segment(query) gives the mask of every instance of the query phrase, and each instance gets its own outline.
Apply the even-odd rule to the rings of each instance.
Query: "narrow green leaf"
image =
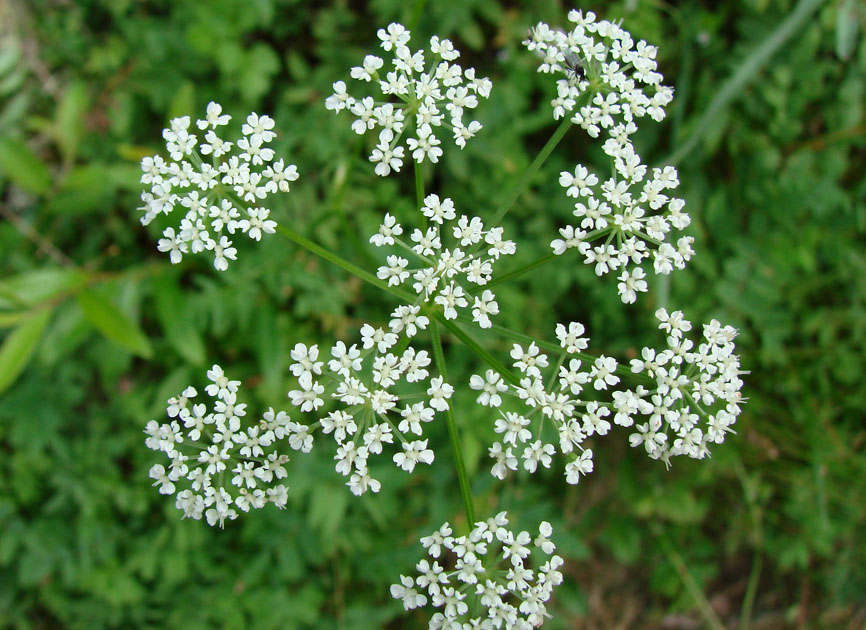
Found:
[[[167,275],[155,282],[154,296],[157,315],[167,339],[179,354],[190,363],[194,365],[200,365],[204,363],[206,356],[205,346],[200,332],[196,327],[183,295],[177,285],[177,278],[171,275]]]
[[[89,98],[86,85],[77,81],[71,83],[67,86],[59,103],[56,114],[55,127],[56,139],[66,164],[71,164],[77,155],[80,142],[84,132],[86,117],[89,105]]]
[[[169,119],[195,114],[195,87],[193,83],[187,80],[183,82],[174,95],[168,109],[168,115]]]
[[[120,310],[105,296],[95,290],[86,290],[78,294],[78,302],[86,319],[106,337],[124,347],[134,354],[149,359],[152,355],[152,348],[146,336],[139,326]]]
[[[13,311],[11,312],[0,312],[0,328],[6,328],[14,326],[23,320],[28,318],[30,312],[26,311]]]
[[[848,60],[854,49],[857,37],[859,25],[856,6],[854,0],[843,0],[837,12],[836,31],[836,54],[842,60]]]
[[[80,270],[56,267],[51,267],[23,272],[0,280],[0,309],[11,309],[32,306],[54,297],[64,291],[72,291],[77,287],[82,286],[87,280],[86,274]]]
[[[47,193],[51,186],[51,177],[47,167],[21,140],[6,137],[0,139],[0,174],[8,178],[19,187],[34,194],[41,195]]]
[[[50,317],[52,311],[47,308],[38,312],[14,329],[4,341],[0,351],[0,393],[6,390],[18,377],[28,362],[35,348]]]

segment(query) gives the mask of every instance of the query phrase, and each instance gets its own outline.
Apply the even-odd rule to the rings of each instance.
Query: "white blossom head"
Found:
[[[179,395],[168,400],[167,408],[168,422],[161,424],[150,420],[145,429],[147,446],[166,455],[169,465],[154,464],[148,473],[161,494],[176,495],[176,506],[185,516],[198,520],[204,517],[209,524],[223,526],[225,521],[237,518],[239,513],[263,507],[270,503],[282,509],[286,506],[288,487],[280,481],[287,476],[286,465],[289,461],[287,439],[292,423],[287,413],[270,408],[256,421],[251,421],[246,412],[246,404],[238,402],[237,394],[240,383],[228,379],[217,364],[206,374],[211,382],[204,390],[208,399],[200,401],[196,388],[188,387]]]
[[[382,95],[358,97],[349,94],[344,80],[333,83],[334,93],[325,100],[326,108],[335,112],[346,110],[356,117],[351,127],[358,135],[377,129],[378,141],[369,158],[375,165],[375,173],[381,176],[400,171],[407,156],[420,163],[427,159],[436,164],[443,153],[440,135],[450,133],[453,141],[460,148],[482,128],[480,122],[466,119],[466,113],[478,106],[479,98],[488,98],[492,84],[489,79],[476,77],[475,68],[465,68],[454,62],[460,55],[449,40],[433,36],[430,40],[429,51],[409,49],[410,32],[397,22],[377,31],[383,50],[387,53],[388,61],[375,55],[366,55],[361,65],[351,69],[351,78],[361,82],[377,84]]]
[[[292,448],[306,452],[312,448],[315,434],[331,435],[336,443],[335,470],[348,478],[347,485],[355,495],[380,491],[381,483],[372,476],[368,463],[370,458],[389,450],[396,450],[391,459],[398,468],[410,473],[420,464],[430,465],[434,459],[434,452],[423,435],[424,425],[434,420],[436,412],[448,411],[453,388],[440,377],[431,377],[429,370],[432,360],[428,352],[408,346],[402,351],[394,349],[400,336],[392,330],[398,329],[410,337],[429,324],[429,320],[412,307],[400,307],[394,312],[390,331],[366,324],[362,327],[360,344],[347,345],[340,340],[330,350],[329,357],[320,353],[317,345],[296,344],[291,353],[291,370],[299,386],[288,393],[292,403],[311,419],[306,423],[292,424],[289,442]]]
[[[241,128],[242,135],[230,141],[220,135],[232,117],[223,113],[220,104],[211,101],[204,118],[192,125],[189,116],[174,119],[163,132],[168,158],[159,155],[143,158],[141,183],[147,187],[140,196],[143,201],[141,223],[146,226],[160,215],[170,215],[177,210],[184,216],[178,225],[166,227],[157,246],[159,251],[168,253],[172,264],[180,263],[184,254],[208,251],[213,255],[215,269],[225,270],[238,254],[233,241],[235,233],[244,234],[255,241],[275,232],[276,222],[270,218],[270,210],[263,205],[271,194],[289,192],[289,183],[299,179],[296,166],[275,159],[275,153],[268,145],[276,136],[273,119],[265,115],[249,114]]]
[[[606,405],[594,400],[620,382],[617,360],[608,356],[590,357],[583,353],[589,342],[583,324],[572,322],[567,325],[557,324],[555,332],[561,347],[559,360],[552,364],[547,354],[533,341],[528,345],[514,344],[510,354],[515,368],[522,374],[517,385],[508,385],[499,373],[488,369],[484,375],[473,375],[470,379],[470,388],[478,392],[476,403],[497,410],[493,428],[500,438],[487,450],[493,462],[491,474],[501,480],[520,467],[531,473],[543,468],[550,468],[557,452],[566,459],[565,474],[567,483],[576,484],[580,478],[593,470],[593,451],[583,444],[590,436],[607,434],[611,424],[605,419],[609,412]]]
[[[668,462],[671,456],[683,455],[698,459],[710,456],[710,445],[722,443],[739,416],[744,400],[741,393],[743,384],[739,358],[734,352],[737,330],[730,326],[723,326],[715,319],[703,326],[702,337],[694,341],[689,338],[692,325],[681,312],[659,309],[656,313],[660,329],[667,334],[667,347],[662,350],[644,347],[639,358],[631,361],[631,372],[649,377],[653,385],[639,395],[643,402],[629,418],[627,426],[634,424],[635,431],[629,436],[631,447],[642,446],[650,457]],[[631,416],[639,414],[645,422],[635,425]],[[634,392],[624,392],[629,396],[634,396]]]
[[[549,616],[546,607],[555,587],[562,583],[562,558],[554,554],[555,546],[551,540],[552,528],[547,521],[540,523],[537,536],[525,531],[514,531],[508,528],[508,514],[502,511],[494,517],[476,523],[469,535],[455,537],[448,522],[430,536],[420,538],[429,558],[417,562],[415,575],[401,576],[399,582],[391,586],[391,596],[401,601],[406,611],[430,605],[435,611],[429,622],[429,628],[509,628],[530,630],[541,626]]]
[[[606,20],[596,20],[594,13],[572,10],[567,17],[574,26],[570,31],[559,30],[541,22],[530,29],[524,45],[539,57],[538,71],[559,76],[556,83],[557,95],[551,103],[555,120],[572,113],[573,122],[580,125],[593,137],[597,137],[602,129],[608,130],[617,125],[628,125],[647,115],[657,122],[664,118],[666,105],[672,100],[673,89],[662,84],[663,77],[657,70],[657,48],[642,40],[635,42],[630,33],[617,24]]]
[[[426,197],[420,212],[423,216],[423,229],[415,228],[409,237],[411,245],[402,239],[404,228],[392,215],[386,214],[378,232],[369,239],[377,247],[392,246],[401,248],[411,259],[396,254],[387,256],[385,265],[379,267],[377,276],[392,286],[399,286],[410,281],[421,302],[432,302],[441,308],[446,319],[457,319],[460,310],[471,310],[473,320],[482,328],[491,328],[491,317],[499,313],[499,306],[492,291],[484,287],[492,278],[493,268],[501,258],[516,253],[516,243],[503,238],[503,228],[486,228],[479,217],[457,216],[452,200],[433,194]]]

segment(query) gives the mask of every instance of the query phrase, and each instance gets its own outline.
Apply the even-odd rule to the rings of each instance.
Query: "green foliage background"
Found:
[[[137,221],[139,159],[160,150],[160,131],[171,116],[200,113],[211,99],[237,118],[254,109],[277,119],[277,153],[298,164],[302,178],[274,211],[275,218],[371,270],[380,255],[356,235],[370,233],[385,210],[404,216],[415,207],[411,172],[384,179],[373,176],[364,140],[322,105],[331,86],[376,45],[375,30],[395,19],[413,27],[414,37],[451,36],[469,64],[495,80],[492,97],[478,109],[486,129],[463,151],[449,150],[426,187],[455,199],[457,207],[486,217],[554,130],[548,105],[553,86],[519,42],[538,19],[563,25],[569,5],[466,0],[309,3],[291,0],[80,0],[72,2],[10,0],[0,5],[0,340],[0,628],[421,628],[423,616],[404,616],[386,587],[417,561],[417,538],[447,519],[460,522],[461,507],[447,451],[422,475],[382,471],[384,492],[357,500],[343,487],[325,447],[293,460],[289,509],[248,515],[220,531],[186,520],[146,480],[155,455],[143,447],[143,425],[164,415],[164,401],[218,362],[243,383],[251,407],[286,407],[288,350],[295,343],[353,335],[362,321],[383,321],[393,304],[389,299],[277,236],[240,246],[239,261],[225,274],[190,256],[176,268],[154,250],[157,228],[143,229]],[[656,344],[652,313],[661,304],[683,309],[696,322],[714,317],[737,326],[749,400],[733,437],[707,462],[679,461],[670,472],[627,447],[625,433],[600,448],[595,473],[576,487],[566,487],[558,470],[502,486],[493,482],[483,461],[490,423],[465,394],[456,402],[480,514],[511,508],[522,525],[551,520],[568,567],[549,628],[702,627],[713,614],[728,627],[799,628],[863,627],[866,586],[866,391],[862,385],[866,332],[866,154],[864,9],[852,0],[823,2],[711,117],[702,118],[727,79],[756,59],[756,51],[796,9],[792,0],[676,3],[625,0],[589,6],[658,46],[661,69],[677,93],[664,125],[644,125],[638,147],[647,162],[660,163],[695,139],[694,149],[677,164],[699,256],[633,307],[620,304],[613,281],[600,281],[574,258],[561,259],[500,289],[503,325],[546,339],[554,322],[570,318],[586,322],[595,348],[628,359],[643,343]],[[556,176],[579,160],[602,165],[598,147],[574,128],[504,222],[521,247],[514,268],[541,255],[570,208]],[[458,384],[476,368],[475,359],[457,342],[446,348]],[[489,336],[489,349],[504,353],[507,344]],[[750,614],[741,614],[751,589],[756,593]],[[444,426],[431,439],[446,446]]]

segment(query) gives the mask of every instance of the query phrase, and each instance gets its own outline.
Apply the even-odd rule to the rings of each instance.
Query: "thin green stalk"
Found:
[[[685,587],[693,599],[707,626],[713,630],[726,630],[724,625],[718,617],[700,587],[691,574],[682,558],[668,538],[659,524],[651,521],[650,528],[657,537],[665,553],[682,580]]]
[[[740,616],[740,630],[749,630],[754,602],[756,596],[763,564],[763,546],[762,509],[758,500],[756,486],[749,477],[741,461],[736,460],[734,469],[738,477],[747,503],[749,507],[753,530],[754,546],[752,567],[750,572]]]
[[[712,127],[719,112],[733,100],[758,73],[775,53],[802,27],[824,0],[800,0],[796,7],[780,25],[739,65],[737,70],[721,87],[712,101],[694,127],[688,139],[662,163],[668,165],[676,165],[695,149],[707,131]]]
[[[374,286],[397,297],[407,303],[411,303],[415,298],[398,288],[389,285],[372,274],[335,254],[282,224],[278,224],[276,230],[281,234],[314,254],[343,269]]]
[[[475,518],[473,501],[458,431],[450,402],[446,414],[446,421],[458,477],[458,481],[467,519],[467,526],[470,528],[474,526]],[[434,359],[440,376],[447,382],[448,378],[439,329],[436,319],[431,319],[430,326],[431,342],[433,347]]]
[[[520,276],[559,257],[552,252],[524,266],[502,275],[495,278],[482,287],[483,289],[487,289],[491,287]]]
[[[489,365],[511,383],[515,385],[519,384],[520,379],[490,353],[482,347],[464,331],[453,321],[445,319],[442,313],[437,312],[435,317],[456,337],[475,354]],[[470,319],[465,321],[472,323]]]
[[[424,194],[423,165],[420,161],[415,161],[414,164],[415,184],[416,194],[416,208],[419,209],[423,206]]]
[[[756,595],[763,563],[763,556],[760,550],[756,550],[753,558],[753,562],[748,582],[741,612],[740,625],[740,630],[749,630],[751,626],[751,619],[754,600]]]
[[[566,117],[533,161],[525,171],[514,187],[507,196],[490,223],[493,226],[498,226],[503,218],[507,213],[524,190],[532,178],[537,172],[561,140],[572,125],[571,118]]]
[[[539,267],[544,265],[561,256],[551,252],[519,268],[497,277],[492,280],[482,287],[483,290],[520,276]],[[614,232],[609,228],[598,229],[587,233],[584,238],[586,243],[608,231]],[[574,248],[567,251],[578,251]]]

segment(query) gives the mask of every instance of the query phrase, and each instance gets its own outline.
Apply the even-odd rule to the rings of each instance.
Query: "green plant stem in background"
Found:
[[[474,353],[500,374],[508,381],[514,385],[518,385],[520,379],[504,365],[483,348],[454,322],[445,319],[441,313],[437,313],[437,317],[442,324]],[[467,317],[461,320],[471,325],[475,324]]]
[[[540,258],[519,268],[499,276],[493,279],[482,288],[486,289],[506,281],[520,276],[559,257],[551,252]]]
[[[789,15],[738,67],[736,72],[724,83],[693,129],[690,136],[676,151],[663,161],[664,165],[677,165],[695,148],[713,123],[717,114],[737,96],[747,84],[753,79],[766,63],[806,22],[814,12],[825,0],[801,0]]]
[[[724,625],[718,617],[701,589],[689,571],[685,563],[659,524],[654,521],[650,523],[650,528],[659,541],[666,555],[682,580],[684,585],[695,603],[708,628],[715,630],[726,630]]]
[[[749,630],[751,623],[752,610],[757,591],[763,564],[763,511],[757,497],[757,485],[754,479],[749,477],[743,464],[740,460],[736,460],[733,468],[737,475],[742,486],[744,497],[748,505],[752,522],[754,551],[752,566],[747,585],[740,616],[740,630]]]
[[[372,274],[346,260],[282,224],[278,224],[276,228],[278,232],[314,254],[328,261],[374,286],[410,304],[414,301],[413,297],[398,288],[392,287]]]
[[[509,193],[489,225],[498,226],[504,217],[527,186],[530,181],[547,159],[551,153],[565,135],[570,128],[572,124],[570,117],[566,117],[560,124],[556,131],[522,175],[515,186]]]
[[[422,162],[415,161],[414,164],[415,184],[416,194],[416,208],[419,209],[423,206],[424,194],[423,167]]]
[[[474,507],[473,501],[458,431],[450,401],[446,414],[446,422],[455,462],[460,490],[463,501],[467,519],[467,525],[470,529],[475,522]],[[430,324],[431,342],[433,347],[434,359],[440,376],[447,382],[448,380],[438,324],[436,318],[432,318]]]

